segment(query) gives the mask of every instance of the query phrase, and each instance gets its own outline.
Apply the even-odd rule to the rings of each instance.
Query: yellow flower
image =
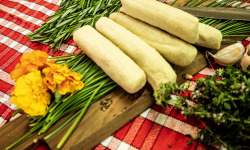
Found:
[[[45,52],[37,50],[33,50],[35,51],[24,53],[23,56],[21,58],[21,63],[17,64],[15,68],[16,69],[11,72],[10,76],[12,80],[17,79],[21,76],[27,74],[32,71],[42,69],[47,65],[46,63],[48,58],[48,54]]]
[[[44,81],[47,85],[47,87],[54,93],[56,90],[58,84],[58,92],[63,95],[64,95],[69,92],[73,94],[76,90],[80,90],[82,89],[84,85],[81,79],[84,76],[81,74],[79,74],[75,72],[71,72],[71,69],[68,68],[66,64],[62,65],[56,64],[51,64],[50,67],[44,68],[42,71],[44,75]]]
[[[47,92],[48,88],[46,86],[43,82],[40,71],[35,71],[22,76],[18,78],[15,85],[15,89],[12,91],[11,96],[11,102],[21,109],[26,113],[32,116],[44,115],[45,114],[49,104],[50,104],[50,99],[51,97],[49,93]]]

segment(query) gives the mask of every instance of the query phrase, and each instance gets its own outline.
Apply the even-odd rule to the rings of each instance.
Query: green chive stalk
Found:
[[[45,132],[53,125],[64,116],[70,112],[78,111],[74,114],[57,129],[45,138],[47,139],[56,133],[71,121],[79,114],[82,116],[77,120],[80,120],[86,111],[88,107],[92,104],[97,100],[118,86],[112,79],[108,77],[102,69],[98,66],[84,53],[81,52],[77,54],[73,54],[65,56],[53,57],[50,59],[57,59],[56,64],[67,64],[69,68],[78,73],[81,73],[84,77],[80,80],[85,84],[82,90],[77,91],[72,95],[69,93],[65,95],[60,96],[58,100],[52,100],[47,111],[43,116],[39,116],[31,117],[30,126],[32,127],[30,131],[7,148],[10,149],[29,135],[37,131],[38,131],[38,135],[42,134]],[[83,111],[80,109],[84,109]],[[64,138],[65,140],[68,138]]]
[[[76,127],[77,125],[80,121],[85,113],[87,109],[94,97],[97,93],[102,87],[106,83],[107,79],[106,81],[102,82],[100,86],[96,89],[87,102],[83,108],[81,112],[78,117],[68,131],[61,140],[57,146],[57,147],[59,150],[66,141],[69,137]]]
[[[70,122],[78,115],[80,114],[81,110],[80,110],[77,112],[66,121],[59,127],[55,130],[45,137],[43,138],[46,140],[53,136],[55,134],[59,131]]]

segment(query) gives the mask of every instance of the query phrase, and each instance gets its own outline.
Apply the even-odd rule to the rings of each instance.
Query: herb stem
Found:
[[[78,115],[80,115],[78,114],[82,111],[80,110],[78,111],[66,121],[59,127],[44,138],[46,141],[48,139],[59,131],[70,122]]]
[[[87,102],[83,108],[81,112],[78,117],[68,131],[61,140],[57,146],[58,149],[60,149],[65,142],[74,130],[75,128],[78,124],[85,113],[85,112],[87,109],[90,103],[94,97],[100,89],[107,81],[108,80],[104,80],[100,86],[96,89]]]

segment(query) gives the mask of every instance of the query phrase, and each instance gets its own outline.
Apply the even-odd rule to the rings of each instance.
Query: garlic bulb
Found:
[[[243,57],[242,56],[241,65],[242,70],[247,70],[247,68],[250,64],[250,57],[248,53],[250,48],[250,43],[247,47],[246,51]]]
[[[223,66],[229,65],[233,65],[239,62],[243,56],[243,55],[245,51],[245,49],[242,43],[237,43],[232,45],[231,45],[224,48],[219,51],[215,54],[210,54],[212,53],[208,52],[214,59],[217,63]]]

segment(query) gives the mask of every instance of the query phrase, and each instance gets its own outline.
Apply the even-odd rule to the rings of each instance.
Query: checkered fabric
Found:
[[[10,94],[14,87],[15,82],[10,79],[10,73],[20,61],[22,54],[26,52],[30,52],[33,50],[41,50],[46,52],[51,56],[55,56],[64,55],[72,53],[76,53],[80,50],[73,41],[72,39],[62,46],[61,51],[54,53],[50,50],[48,46],[38,42],[30,42],[26,35],[34,31],[40,27],[43,22],[48,21],[47,17],[51,15],[59,8],[60,0],[1,0],[0,3],[0,127],[4,125],[8,122],[16,118],[22,114],[19,114],[14,117],[10,117],[15,112],[16,106],[10,102]],[[170,107],[164,109],[158,105],[153,105],[133,120],[98,145],[93,149],[98,150],[112,149],[123,150],[146,149],[157,149],[155,150],[172,149],[180,150],[187,149],[217,149],[216,145],[208,146],[203,145],[195,141],[193,145],[187,145],[186,141],[191,139],[184,135],[188,134],[195,135],[204,127],[194,118],[185,119],[180,110],[176,110]],[[210,68],[206,68],[194,76],[193,81],[201,77],[214,74],[214,70]],[[249,42],[249,38],[243,42],[246,46]]]

